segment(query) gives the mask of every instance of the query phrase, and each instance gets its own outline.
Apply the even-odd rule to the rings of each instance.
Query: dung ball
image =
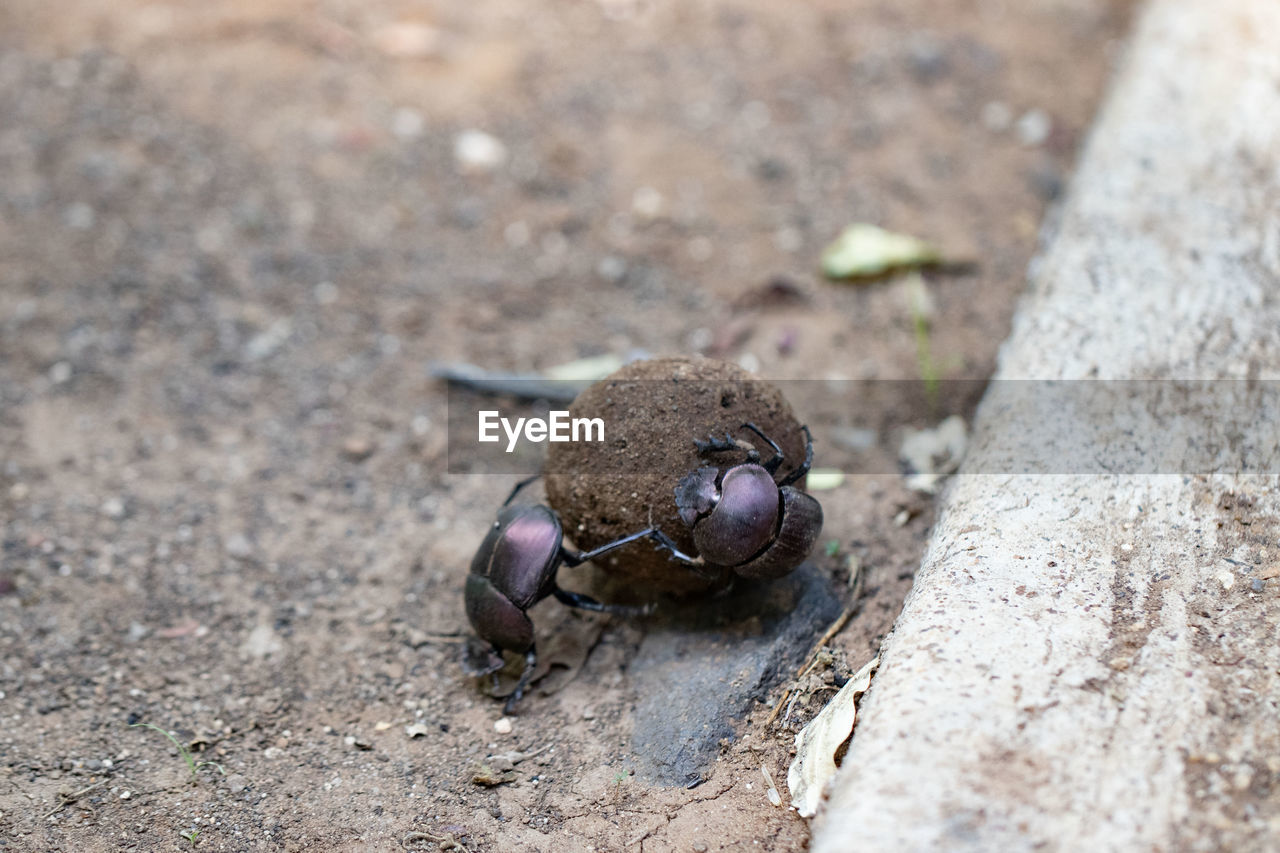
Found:
[[[703,358],[672,357],[632,363],[585,389],[569,407],[572,418],[600,418],[604,424],[604,442],[567,442],[550,444],[544,470],[548,501],[562,521],[566,537],[581,550],[590,550],[652,525],[659,527],[686,553],[697,554],[689,528],[678,516],[674,488],[687,473],[703,465],[725,466],[745,461],[742,452],[701,455],[694,442],[727,434],[750,443],[767,459],[772,451],[742,425],[752,422],[779,445],[786,457],[779,471],[786,474],[803,461],[806,443],[801,425],[779,388],[731,363]],[[675,560],[646,537],[595,560],[611,586],[631,589],[639,599],[651,592],[687,594],[727,585],[730,571],[709,578]]]

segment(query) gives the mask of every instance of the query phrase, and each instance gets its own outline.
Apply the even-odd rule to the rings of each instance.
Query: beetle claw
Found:
[[[732,450],[743,449],[742,443],[733,439],[730,433],[726,432],[723,438],[718,438],[710,434],[707,440],[694,440],[695,445],[699,453],[711,453],[724,452]]]
[[[504,715],[513,715],[516,704],[520,701],[532,678],[536,664],[536,648],[530,648],[525,655],[525,666],[521,676],[514,690],[504,704]]]

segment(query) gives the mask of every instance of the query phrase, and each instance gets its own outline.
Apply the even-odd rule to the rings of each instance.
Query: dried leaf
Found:
[[[767,766],[761,765],[761,771],[767,785],[767,789],[766,793],[768,801],[775,807],[781,806],[781,796],[777,789],[771,774]]]
[[[931,494],[935,492],[941,479],[957,470],[967,450],[968,436],[965,421],[957,414],[944,419],[936,428],[923,430],[906,429],[899,453],[899,458],[912,473],[907,478],[906,485],[913,490]]]
[[[796,756],[788,771],[787,784],[792,797],[792,804],[804,818],[813,816],[824,796],[825,788],[837,769],[836,754],[852,734],[857,714],[856,704],[859,697],[868,689],[873,673],[879,664],[878,656],[867,664],[853,676],[827,705],[795,738]]]
[[[817,491],[830,490],[838,487],[845,482],[845,473],[837,469],[827,468],[813,468],[807,473],[806,486],[807,491]]]
[[[594,381],[604,378],[621,368],[626,362],[622,357],[611,354],[597,356],[579,359],[550,367],[543,371],[543,377],[558,381]]]
[[[911,236],[893,232],[865,223],[856,223],[847,227],[823,253],[821,262],[823,275],[833,279],[850,279],[876,277],[892,270],[940,263],[942,259],[940,251],[930,244]]]
[[[516,781],[518,777],[511,762],[495,757],[473,765],[472,783],[486,787],[491,787]]]
[[[549,609],[546,614],[535,619],[535,624],[540,625],[537,665],[530,680],[541,695],[551,695],[560,690],[575,678],[600,638],[607,620],[599,615],[559,607]],[[504,698],[512,693],[523,671],[523,659],[517,659],[513,656],[510,665],[499,671],[498,689],[490,691],[495,698]]]
[[[193,619],[187,619],[182,622],[172,626],[161,629],[156,632],[156,636],[165,639],[175,639],[187,636],[196,632],[200,628],[200,623]]]

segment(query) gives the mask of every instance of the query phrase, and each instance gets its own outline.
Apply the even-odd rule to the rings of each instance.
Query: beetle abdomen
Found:
[[[487,579],[477,574],[471,574],[467,577],[464,597],[466,612],[473,628],[480,637],[499,649],[524,652],[533,646],[534,638],[533,625],[528,616],[505,596]]]
[[[733,569],[740,575],[754,579],[772,579],[782,577],[794,570],[809,555],[821,533],[823,518],[823,512],[820,503],[813,497],[790,486],[784,486],[779,490],[782,497],[782,523],[771,546],[754,559]]]

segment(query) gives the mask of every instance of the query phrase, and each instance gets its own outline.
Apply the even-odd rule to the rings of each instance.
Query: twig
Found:
[[[494,372],[468,363],[434,363],[430,367],[431,376],[443,379],[449,383],[491,395],[505,395],[527,400],[545,400],[549,402],[572,402],[587,383],[549,379],[538,374],[517,374]]]
[[[837,635],[860,609],[864,583],[864,573],[860,562],[851,581],[852,592],[850,604],[823,634],[813,646],[803,665],[798,669],[792,681],[773,708],[769,717],[765,723],[766,727],[773,725],[793,692],[795,686],[794,682],[805,676],[816,665],[819,651]],[[790,716],[790,706],[786,715]]]
[[[469,853],[466,847],[460,843],[452,833],[439,836],[432,833],[420,831],[415,831],[407,834],[401,841],[402,848],[408,849],[409,844],[419,841],[427,841],[436,843],[441,851],[451,850]]]
[[[42,817],[42,820],[49,818],[66,806],[77,801],[81,797],[104,784],[108,781],[109,777],[104,778],[76,792],[69,794],[58,793],[59,801],[57,805]]]

